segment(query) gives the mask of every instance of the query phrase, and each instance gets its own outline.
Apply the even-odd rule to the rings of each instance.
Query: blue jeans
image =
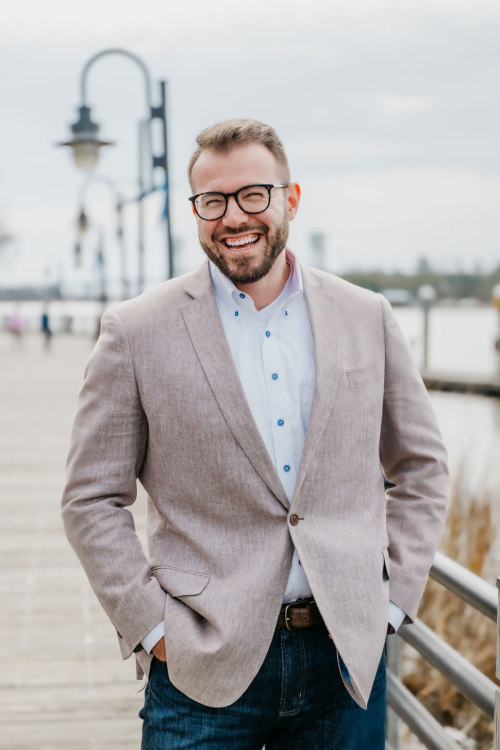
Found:
[[[323,624],[310,628],[292,631],[277,627],[264,663],[245,693],[231,706],[220,708],[207,707],[190,699],[172,685],[169,679],[167,665],[154,658],[145,697],[145,704],[139,715],[143,720],[142,750],[262,750],[263,746],[268,750],[385,750],[386,677],[385,654],[381,658],[367,710],[361,709],[346,691],[339,672],[336,649]]]

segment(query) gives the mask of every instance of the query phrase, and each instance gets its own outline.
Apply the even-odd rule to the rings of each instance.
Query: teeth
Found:
[[[251,238],[247,237],[245,238],[241,238],[240,240],[230,241],[226,238],[226,243],[231,247],[235,247],[244,245],[256,242],[258,238],[259,237]]]

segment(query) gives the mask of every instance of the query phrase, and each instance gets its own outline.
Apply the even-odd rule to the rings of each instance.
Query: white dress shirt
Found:
[[[210,261],[209,268],[217,305],[229,346],[252,414],[290,502],[293,494],[310,415],[315,384],[315,367],[314,344],[307,304],[304,294],[300,266],[290,251],[286,250],[290,273],[287,283],[278,298],[268,306],[257,312],[252,298],[242,292]],[[284,603],[312,596],[312,591],[295,549],[284,597]],[[148,653],[164,633],[163,620],[141,642]],[[387,619],[396,631],[406,615],[391,601]]]

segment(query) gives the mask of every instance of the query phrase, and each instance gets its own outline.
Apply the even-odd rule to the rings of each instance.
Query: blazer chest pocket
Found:
[[[382,549],[383,559],[383,576],[384,580],[390,580],[390,560],[388,551],[387,547]]]
[[[210,579],[209,575],[190,571],[183,569],[170,566],[156,566],[151,569],[151,575],[157,579],[162,589],[173,597],[195,596],[201,594],[206,587]]]
[[[347,375],[350,386],[355,386],[365,384],[383,377],[384,375],[385,364],[382,359],[378,362],[365,368],[360,369],[348,370]]]

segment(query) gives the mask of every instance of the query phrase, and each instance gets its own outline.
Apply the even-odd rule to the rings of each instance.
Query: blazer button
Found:
[[[297,514],[292,514],[289,519],[291,524],[291,525],[295,526],[298,525],[299,521],[299,518]]]

